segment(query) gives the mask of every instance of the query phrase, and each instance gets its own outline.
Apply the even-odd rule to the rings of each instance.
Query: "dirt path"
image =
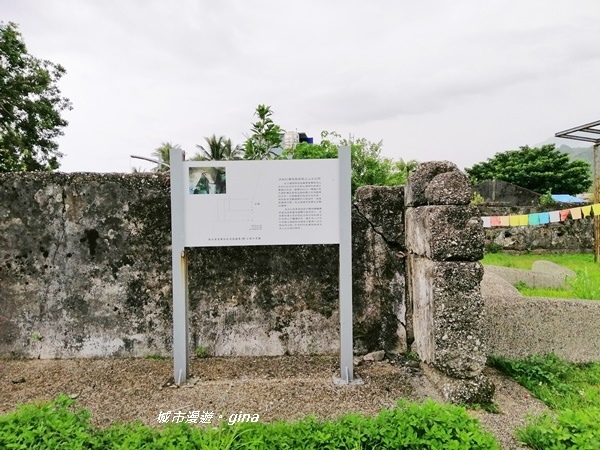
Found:
[[[337,359],[333,357],[316,356],[312,357],[242,357],[197,359],[192,361],[191,372],[195,378],[195,384],[179,388],[165,386],[172,375],[171,360],[127,359],[56,360],[0,360],[0,414],[14,409],[17,404],[54,398],[61,392],[77,397],[78,405],[91,411],[94,425],[106,426],[116,421],[127,422],[139,420],[150,426],[158,426],[159,412],[197,411],[206,418],[206,413],[213,413],[213,424],[239,413],[258,415],[260,422],[271,422],[279,419],[292,420],[312,414],[322,418],[332,418],[352,411],[374,415],[384,408],[392,408],[401,397],[409,400],[440,399],[439,394],[413,362],[400,360],[393,362],[364,363],[355,370],[366,383],[361,386],[335,386],[331,379],[337,371]],[[522,425],[526,414],[531,411],[540,411],[543,407],[517,384],[490,369],[489,374],[497,385],[497,400],[502,414],[491,414],[480,411],[473,411],[487,429],[494,432],[506,450],[520,448],[512,436],[513,427]]]

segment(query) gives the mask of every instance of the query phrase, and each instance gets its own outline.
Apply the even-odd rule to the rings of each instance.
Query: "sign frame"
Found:
[[[186,251],[186,184],[186,171],[188,167],[184,160],[184,152],[178,148],[173,148],[170,153],[171,213],[172,245],[172,287],[173,309],[173,356],[174,382],[179,385],[185,382],[189,375],[189,306],[188,261]],[[338,159],[339,249],[339,306],[340,328],[340,376],[333,379],[338,385],[361,384],[361,380],[354,377],[353,355],[352,272],[351,182],[351,148],[346,146],[338,148]],[[243,161],[235,161],[235,163],[243,164],[248,163]],[[293,163],[294,159],[285,161]],[[313,160],[317,165],[319,160]]]

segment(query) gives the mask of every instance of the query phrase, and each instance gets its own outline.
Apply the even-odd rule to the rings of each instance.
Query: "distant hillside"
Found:
[[[557,149],[563,152],[568,154],[572,160],[577,160],[575,159],[583,160],[587,162],[593,166],[593,151],[592,147],[571,147],[567,145],[562,145]]]
[[[577,141],[573,140],[569,140],[558,138],[550,138],[545,141],[539,144],[535,145],[535,147],[540,147],[547,144],[555,144],[557,149],[563,152],[568,154],[572,160],[579,159],[588,162],[593,168],[593,150],[591,145],[588,147],[573,147],[570,145],[571,143],[577,145]],[[564,143],[568,142],[569,144]]]

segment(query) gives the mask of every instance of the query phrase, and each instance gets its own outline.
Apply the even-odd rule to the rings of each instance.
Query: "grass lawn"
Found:
[[[500,253],[486,254],[482,262],[483,264],[516,268],[530,270],[534,261],[539,260],[543,260],[550,261],[570,269],[577,273],[577,279],[571,281],[570,286],[564,289],[554,289],[530,288],[523,286],[516,286],[523,295],[545,297],[587,299],[600,300],[600,263],[594,263],[592,254],[535,255],[531,254],[521,255],[512,255]]]

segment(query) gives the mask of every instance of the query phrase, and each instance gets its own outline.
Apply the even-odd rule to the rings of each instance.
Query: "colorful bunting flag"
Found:
[[[520,215],[518,216],[519,220],[519,225],[521,226],[528,225],[529,222],[528,215]]]
[[[528,224],[531,225],[538,225],[540,224],[540,220],[538,212],[533,214],[529,214],[528,217]]]
[[[593,206],[589,205],[581,208],[582,212],[584,217],[586,217],[590,216],[592,207]]]
[[[485,228],[500,226],[505,227],[512,226],[510,227],[530,225],[538,225],[565,221],[571,215],[572,219],[576,220],[589,217],[593,214],[595,216],[600,216],[600,203],[595,204],[556,211],[520,215],[498,216],[488,216],[482,217],[483,225]]]

